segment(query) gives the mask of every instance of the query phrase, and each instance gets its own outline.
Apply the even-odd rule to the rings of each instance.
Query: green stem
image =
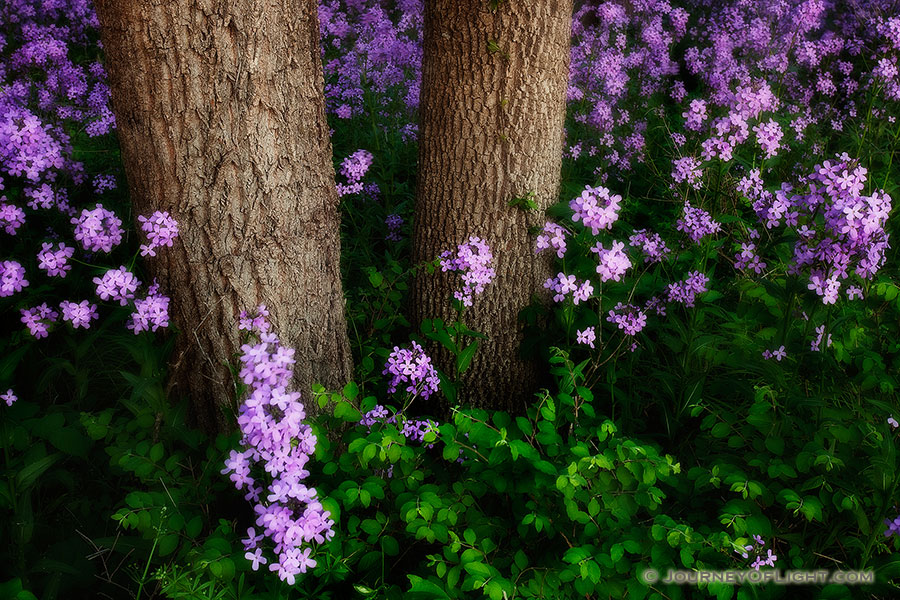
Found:
[[[140,600],[141,595],[144,583],[146,582],[147,576],[152,558],[159,540],[160,528],[157,528],[155,538],[143,572],[135,600]]]
[[[900,482],[900,470],[896,471],[890,490],[886,496],[881,508],[879,517],[876,522],[876,527],[883,522],[890,502],[894,496],[897,487]],[[871,550],[873,544],[878,535],[878,530],[873,530],[869,537],[859,569],[860,570],[865,569]]]
[[[892,167],[893,157],[895,153],[897,144],[898,136],[900,136],[900,127],[898,127],[896,131],[893,139],[891,148],[891,152],[885,175],[884,181],[882,185],[882,189],[885,189],[887,185]]]

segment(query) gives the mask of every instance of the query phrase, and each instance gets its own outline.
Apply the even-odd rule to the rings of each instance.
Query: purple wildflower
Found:
[[[57,243],[55,249],[53,244],[44,242],[42,245],[42,250],[38,252],[37,257],[39,261],[38,267],[46,271],[48,276],[54,276],[65,277],[67,273],[72,268],[67,261],[74,255],[74,248],[67,246],[62,243]]]
[[[440,264],[443,272],[454,271],[462,272],[463,289],[454,292],[454,298],[461,301],[465,307],[472,306],[472,295],[480,294],[484,289],[495,277],[495,270],[490,266],[494,257],[487,243],[478,237],[473,236],[466,242],[459,245],[455,254],[451,251],[446,251],[440,255]]]
[[[600,275],[601,283],[610,280],[619,282],[626,271],[633,265],[624,251],[625,243],[613,240],[611,249],[606,249],[602,244],[598,243],[590,250],[598,255],[599,263],[595,271]]]
[[[679,282],[668,284],[666,295],[667,302],[676,302],[684,304],[687,307],[693,307],[696,294],[706,292],[709,279],[706,275],[698,271],[695,271],[688,274],[686,278]]]
[[[252,389],[239,409],[238,424],[241,430],[241,451],[232,451],[222,473],[231,473],[231,479],[238,489],[249,488],[245,498],[254,503],[257,526],[262,528],[262,536],[257,537],[253,529],[248,530],[249,539],[244,540],[245,556],[256,567],[267,562],[260,552],[255,552],[263,536],[272,542],[277,561],[269,567],[284,581],[293,585],[297,575],[316,565],[309,547],[302,547],[311,542],[320,544],[333,537],[333,521],[318,499],[316,490],[303,484],[310,472],[305,468],[315,450],[316,438],[310,426],[304,423],[305,412],[298,393],[286,390],[292,375],[293,349],[283,348],[267,323],[265,327],[253,330],[260,338],[259,344],[243,344],[240,360],[243,364],[239,376]],[[259,471],[261,483],[257,483],[250,474]],[[258,319],[254,316],[247,321],[252,325]]]
[[[565,228],[555,223],[547,221],[545,224],[541,233],[537,238],[535,253],[538,253],[545,249],[552,248],[556,250],[557,258],[563,258],[567,248],[566,238],[567,232]]]
[[[370,167],[374,158],[371,152],[361,149],[348,156],[341,164],[340,173],[352,184],[360,181],[366,173]]]
[[[629,244],[630,246],[639,248],[644,256],[644,263],[653,263],[660,262],[669,254],[670,250],[659,234],[653,232],[649,232],[645,229],[636,229],[629,238]]]
[[[593,350],[594,346],[594,342],[596,339],[596,333],[594,327],[588,327],[583,330],[577,330],[577,343],[582,344],[589,345]]]
[[[4,400],[8,407],[15,403],[18,399],[13,390],[14,389],[8,389],[4,394],[0,394],[0,399]]]
[[[7,204],[3,202],[7,198],[4,196],[0,198],[0,228],[10,235],[16,235],[16,230],[25,224],[25,214],[23,210],[14,204]]]
[[[166,296],[155,294],[150,294],[146,298],[135,301],[135,312],[130,315],[130,322],[125,326],[136,334],[145,331],[156,331],[159,327],[166,328],[169,324],[169,315],[168,311],[170,298]]]
[[[646,313],[634,305],[626,304],[619,302],[608,314],[607,321],[614,323],[627,335],[635,335],[641,331],[646,325]]]
[[[620,203],[623,198],[619,195],[612,195],[607,188],[599,186],[597,187],[586,187],[580,196],[570,201],[569,206],[574,212],[572,220],[576,222],[581,221],[586,228],[590,228],[593,235],[597,235],[601,229],[609,229],[619,217]]]
[[[86,299],[78,303],[63,300],[60,304],[60,308],[62,312],[62,319],[65,321],[70,321],[75,329],[81,327],[89,329],[91,321],[98,318],[97,308],[96,304],[89,303]]]
[[[25,278],[25,269],[18,261],[0,261],[0,297],[6,297],[20,291],[30,284]]]
[[[39,306],[20,310],[21,315],[21,320],[27,327],[32,335],[37,339],[48,337],[49,328],[50,324],[56,322],[59,316],[57,312],[53,311],[45,302]]]
[[[75,239],[81,242],[83,248],[88,251],[93,252],[103,251],[109,253],[115,245],[121,244],[123,231],[121,228],[122,222],[113,212],[105,209],[99,202],[93,210],[83,209],[79,217],[71,218],[71,223],[75,225],[74,232]]]
[[[125,306],[129,300],[134,298],[134,293],[141,282],[131,273],[127,270],[125,266],[121,266],[117,269],[110,269],[101,277],[96,277],[92,280],[97,286],[96,293],[101,299],[119,301],[121,306]]]
[[[697,244],[703,237],[717,233],[721,230],[721,226],[718,222],[714,221],[708,213],[702,209],[693,207],[687,202],[685,202],[682,217],[676,221],[677,230],[686,233]]]
[[[439,379],[430,359],[419,344],[413,340],[411,349],[395,347],[389,358],[382,373],[392,375],[388,389],[388,393],[395,393],[400,385],[406,385],[405,391],[416,396],[420,395],[427,400],[438,389]]]
[[[138,219],[141,224],[141,229],[147,234],[148,244],[140,245],[140,251],[142,256],[156,256],[155,249],[164,246],[173,247],[174,239],[178,236],[179,230],[177,222],[166,212],[156,211],[150,217],[138,216]]]

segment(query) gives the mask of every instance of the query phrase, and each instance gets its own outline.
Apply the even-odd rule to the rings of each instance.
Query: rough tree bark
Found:
[[[564,132],[565,103],[570,47],[572,0],[428,0],[425,4],[423,75],[420,109],[420,140],[414,245],[416,262],[431,260],[474,234],[486,239],[494,254],[497,278],[466,313],[466,325],[487,334],[463,380],[461,401],[485,407],[516,410],[530,400],[536,382],[536,366],[518,356],[523,331],[517,316],[551,274],[549,260],[534,255],[535,238],[527,228],[544,223],[543,211],[558,200]],[[450,323],[456,317],[450,303],[458,275],[420,275],[414,283],[412,304],[414,320],[439,317]],[[533,192],[539,210],[528,212],[509,206],[510,200]],[[446,370],[453,370],[447,354],[435,348],[436,360]]]
[[[336,388],[348,380],[352,368],[339,266],[340,252],[338,199],[335,188],[331,146],[325,114],[316,0],[96,0],[119,139],[136,215],[166,209],[180,222],[180,241],[149,262],[152,273],[171,297],[172,320],[179,329],[171,367],[176,391],[189,396],[200,424],[209,429],[226,429],[236,387],[225,362],[234,360],[239,338],[236,321],[239,311],[265,304],[282,343],[296,348],[296,380],[306,400],[312,381]],[[305,402],[308,412],[317,412],[313,402]]]

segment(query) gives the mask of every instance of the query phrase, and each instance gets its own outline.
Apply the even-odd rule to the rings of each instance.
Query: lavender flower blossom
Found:
[[[80,242],[85,250],[92,252],[103,251],[109,253],[113,247],[121,243],[123,231],[121,228],[122,222],[113,212],[105,209],[99,202],[93,210],[83,209],[79,217],[71,218],[71,223],[75,225],[74,232],[75,239]]]
[[[590,228],[593,235],[597,235],[601,229],[609,229],[619,217],[618,213],[621,208],[620,203],[623,198],[619,195],[612,195],[607,188],[599,186],[597,187],[586,187],[580,196],[570,201],[569,206],[574,212],[572,220],[576,222],[581,221],[586,228]]]
[[[14,403],[18,400],[18,398],[12,389],[8,389],[4,394],[0,394],[0,399],[4,400],[9,408]]]
[[[566,252],[567,247],[566,238],[567,232],[565,228],[555,223],[547,221],[545,224],[541,233],[537,238],[535,253],[538,253],[545,249],[552,248],[556,250],[557,258],[563,258]]]
[[[20,291],[30,284],[25,278],[25,269],[18,261],[0,261],[0,297],[8,297],[15,293]]]
[[[594,342],[596,339],[596,333],[594,327],[587,327],[585,330],[576,330],[577,336],[577,343],[587,345],[589,345],[593,350],[594,346]]]
[[[443,272],[454,271],[462,273],[463,288],[453,293],[455,298],[461,301],[465,307],[472,306],[473,296],[481,293],[484,289],[495,277],[495,271],[491,266],[493,255],[488,245],[480,237],[472,236],[465,242],[459,245],[455,254],[450,251],[446,251],[440,255],[440,264]]]
[[[85,329],[89,329],[91,321],[98,318],[97,308],[96,304],[89,303],[86,299],[78,303],[67,301],[61,301],[60,306],[63,321],[69,321],[75,329],[82,327]]]
[[[141,282],[131,273],[127,270],[125,266],[121,266],[117,269],[110,269],[101,277],[96,277],[92,280],[97,286],[96,293],[101,299],[118,301],[122,307],[128,304],[128,300],[134,299],[134,293]]]
[[[265,328],[253,329],[261,341],[257,344],[243,344],[240,360],[243,364],[239,377],[252,388],[239,410],[238,424],[242,432],[241,451],[232,451],[222,474],[229,474],[237,489],[247,488],[246,498],[253,503],[257,526],[262,528],[262,536],[256,536],[254,528],[248,530],[249,538],[244,540],[245,556],[255,568],[269,561],[256,549],[263,538],[271,540],[276,560],[268,568],[289,584],[295,583],[296,576],[316,566],[309,547],[304,545],[314,542],[320,544],[333,537],[333,521],[318,499],[316,490],[303,484],[310,472],[305,468],[315,450],[316,438],[309,425],[302,422],[306,415],[298,393],[286,391],[291,379],[294,350],[282,347],[266,322]],[[258,316],[248,320],[251,324],[257,321]]]
[[[440,381],[430,359],[419,344],[413,340],[411,350],[395,347],[388,359],[382,374],[391,374],[391,379],[388,389],[388,393],[395,393],[400,385],[406,385],[405,391],[415,396],[421,395],[425,400],[438,390]]]
[[[21,320],[27,327],[32,335],[37,339],[48,337],[49,327],[52,323],[56,322],[59,316],[57,312],[53,311],[45,302],[41,305],[27,309],[20,309]]]
[[[38,267],[46,271],[48,276],[58,276],[64,278],[68,272],[72,268],[67,261],[74,255],[74,248],[67,246],[62,243],[57,243],[55,251],[53,244],[44,242],[42,245],[42,250],[38,253],[37,257],[39,261]]]
[[[156,256],[155,249],[164,246],[172,247],[175,239],[179,233],[178,223],[167,212],[155,211],[150,217],[138,216],[138,220],[141,224],[141,228],[147,235],[148,243],[140,246],[141,256]]]

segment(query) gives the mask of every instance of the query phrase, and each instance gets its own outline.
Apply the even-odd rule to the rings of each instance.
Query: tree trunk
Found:
[[[342,386],[351,375],[351,357],[344,313],[345,304],[340,277],[339,215],[328,126],[325,115],[316,0],[96,0],[122,154],[136,215],[167,210],[180,224],[180,240],[148,261],[150,270],[171,297],[172,320],[178,328],[171,375],[177,392],[189,396],[200,425],[209,430],[231,429],[236,387],[225,361],[235,362],[240,338],[236,322],[240,311],[265,304],[282,343],[296,349],[295,379],[309,413],[318,412],[309,390],[314,381],[331,388]]]
[[[493,251],[497,277],[465,314],[466,325],[490,336],[482,341],[471,368],[464,374],[461,401],[484,407],[519,411],[533,396],[537,373],[534,364],[518,355],[523,335],[517,316],[535,294],[544,295],[543,282],[551,276],[549,259],[534,254],[535,237],[527,229],[544,223],[543,211],[558,199],[564,136],[564,118],[570,47],[572,0],[500,0],[494,7],[489,0],[428,0],[425,4],[425,24],[419,165],[414,242],[416,262],[429,261],[475,234],[485,239]],[[456,319],[450,302],[460,276],[450,273],[418,276],[413,288],[414,319],[441,318],[447,323]],[[509,205],[510,201],[533,191],[538,210],[527,212]],[[432,349],[444,371],[454,372],[450,357],[439,349]]]

